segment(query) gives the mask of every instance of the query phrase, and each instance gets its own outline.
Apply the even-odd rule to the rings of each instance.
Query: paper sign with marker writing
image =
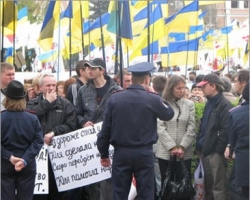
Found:
[[[35,181],[34,194],[48,194],[48,148],[47,150],[48,146],[46,145],[44,145],[37,156],[36,157],[36,162],[37,170],[36,177]]]
[[[88,127],[81,129],[62,135],[54,137],[52,144],[48,149],[48,154],[52,165],[52,169],[54,173],[56,182],[59,192],[87,185],[107,179],[111,177],[111,168],[105,168],[101,166],[100,161],[100,155],[98,151],[96,143],[97,139],[97,134],[101,129],[102,122],[101,122],[94,125],[94,127]],[[111,145],[109,150],[110,154],[110,158],[112,158],[113,152],[113,148]]]

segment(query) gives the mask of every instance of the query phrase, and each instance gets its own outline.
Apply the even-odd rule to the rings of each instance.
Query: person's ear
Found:
[[[150,77],[148,75],[145,79],[145,84],[149,85],[151,80],[150,81]]]

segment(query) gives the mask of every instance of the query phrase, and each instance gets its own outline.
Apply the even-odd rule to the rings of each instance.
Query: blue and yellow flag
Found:
[[[108,31],[113,34],[118,35],[122,38],[122,40],[126,45],[127,46],[131,47],[132,45],[132,41],[133,37],[132,32],[130,10],[129,2],[127,1],[110,1],[109,7],[109,11],[110,15],[109,21],[107,25],[107,31]],[[118,20],[120,17],[120,23]],[[120,25],[120,31],[119,28],[119,23]],[[119,10],[119,14],[118,12]]]
[[[194,25],[194,26],[198,25],[198,1],[193,1],[192,3],[184,7],[176,13],[165,20],[165,28],[167,32],[167,33],[174,32],[183,32],[188,33],[189,31],[189,27]]]
[[[24,23],[28,21],[28,7],[25,7],[21,9],[18,11],[18,23]]]
[[[108,38],[107,40],[109,40],[110,37],[107,30],[106,29],[108,21],[109,23],[110,14],[108,13],[104,13],[99,19],[99,17],[95,20],[92,22],[86,22],[85,21],[83,30],[84,36],[84,46],[89,45],[92,43],[96,45],[97,46],[99,46],[101,42],[101,26],[102,28],[102,29],[104,37],[104,44],[106,40],[106,38]],[[102,21],[102,25],[101,23]]]
[[[140,51],[149,45],[147,42],[148,40],[148,32],[150,33],[149,38],[150,43],[154,43],[153,42],[163,38],[165,37],[164,26],[164,22],[160,5],[156,5],[155,9],[154,10],[151,14],[149,20],[145,26],[142,32],[138,38],[135,42],[136,46],[132,49],[132,53],[130,56],[130,60],[133,60],[136,56],[140,56],[142,55],[142,51]],[[151,52],[148,52],[148,54],[151,54]]]
[[[218,1],[220,0],[216,1],[214,1],[208,0],[204,1],[196,0],[198,1],[200,6],[203,5],[208,5],[221,3],[225,2],[225,0],[223,1]],[[187,5],[193,2],[194,1],[184,1],[185,3],[185,5]]]
[[[5,50],[4,53],[4,61],[12,64],[14,63],[13,54],[13,47],[8,47],[10,48],[3,49]]]
[[[39,45],[46,51],[51,49],[53,45],[53,41],[54,31],[57,26],[60,19],[60,1],[50,1],[45,17],[43,23],[38,40]]]
[[[177,65],[186,65],[190,64],[195,65],[197,61],[197,54],[199,46],[199,39],[201,38],[197,38],[197,39],[186,41],[169,42],[169,45],[165,47],[161,47],[161,54],[162,66],[165,67]]]
[[[6,36],[15,35],[15,31],[17,26],[17,19],[18,15],[17,8],[17,2],[15,1],[3,1],[3,22],[3,34]]]

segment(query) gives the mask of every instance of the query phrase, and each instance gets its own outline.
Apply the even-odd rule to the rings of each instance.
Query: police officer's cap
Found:
[[[150,75],[150,72],[154,69],[154,65],[152,63],[146,62],[143,62],[135,64],[131,66],[127,69],[127,70],[132,73],[132,76],[139,77],[145,76],[146,75]]]

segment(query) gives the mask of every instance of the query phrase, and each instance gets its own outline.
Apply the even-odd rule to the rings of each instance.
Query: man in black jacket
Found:
[[[80,87],[87,83],[87,82],[89,78],[89,67],[84,65],[85,62],[88,62],[85,60],[81,60],[77,63],[76,67],[76,71],[77,75],[76,83],[73,84],[68,87],[66,95],[66,99],[67,99],[75,106],[76,106],[77,94],[78,91]]]
[[[201,87],[208,101],[205,107],[203,115],[201,119],[201,123],[199,132],[196,143],[196,151],[201,157],[203,164],[205,176],[205,184],[206,200],[216,200],[229,199],[228,195],[227,186],[227,164],[225,159],[223,155],[228,139],[229,110],[232,108],[232,104],[224,97],[222,93],[223,89],[221,81],[219,77],[215,74],[207,74],[203,79],[197,86]]]
[[[77,122],[76,113],[73,105],[66,99],[56,95],[56,80],[54,76],[49,74],[44,74],[41,78],[39,82],[41,93],[35,98],[29,101],[27,105],[26,109],[36,114],[42,126],[44,137],[44,142],[49,146],[52,140],[55,135],[60,135],[68,133],[77,129],[76,120]],[[49,162],[49,195],[35,195],[34,199],[54,200],[58,199],[58,200],[62,199],[63,193],[58,192],[52,168]]]
[[[78,127],[81,128],[92,126],[96,123],[103,121],[105,110],[109,99],[112,93],[118,90],[122,90],[122,88],[116,84],[110,76],[106,75],[106,65],[104,61],[99,58],[95,58],[94,60],[88,61],[84,63],[84,67],[85,66],[90,68],[90,80],[84,85],[79,89],[77,97],[77,106],[76,104],[77,115]],[[112,188],[111,185],[111,181],[112,180],[108,179],[103,181],[92,184],[87,186],[90,200],[107,200],[111,199]]]

